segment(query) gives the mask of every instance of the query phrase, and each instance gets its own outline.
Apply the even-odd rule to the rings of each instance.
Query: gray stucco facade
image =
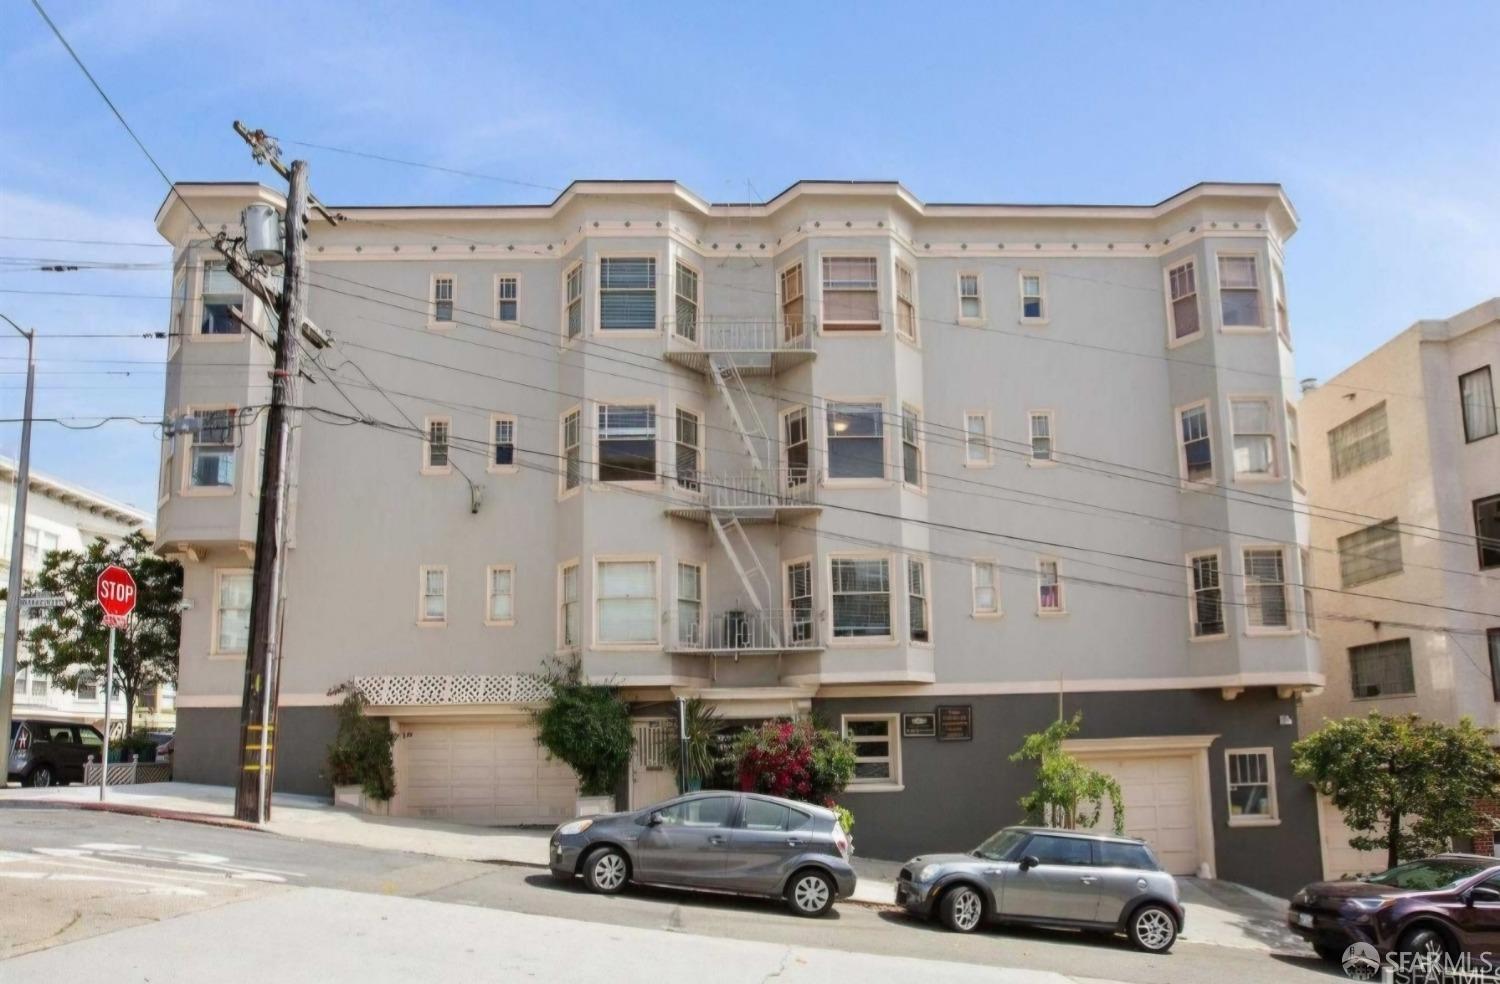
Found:
[[[240,767],[238,756],[239,710],[235,708],[188,708],[178,713],[172,777],[177,781],[226,786],[235,785]],[[333,789],[325,770],[326,749],[333,742],[336,731],[336,715],[333,707],[299,708],[281,709],[278,722],[280,736],[275,774],[275,791],[329,797]]]

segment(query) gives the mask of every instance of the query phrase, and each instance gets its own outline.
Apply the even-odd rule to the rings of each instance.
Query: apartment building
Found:
[[[1500,298],[1494,298],[1447,319],[1418,322],[1302,398],[1301,417],[1308,444],[1304,459],[1309,493],[1319,507],[1312,523],[1313,583],[1348,592],[1327,603],[1345,617],[1320,621],[1327,688],[1303,699],[1300,712],[1302,730],[1315,730],[1327,720],[1368,713],[1407,714],[1453,723],[1466,716],[1482,726],[1500,727],[1500,488],[1500,439],[1497,435],[1495,375],[1500,374]],[[1331,872],[1367,871],[1381,862],[1349,848],[1341,818],[1323,804],[1324,863]],[[1487,852],[1493,839],[1483,832],[1476,839]],[[1392,597],[1422,604],[1393,604]]]
[[[23,576],[28,577],[41,568],[45,555],[54,550],[79,551],[99,537],[116,544],[137,529],[152,536],[151,517],[135,508],[66,481],[31,470],[22,557]],[[86,678],[76,690],[68,689],[27,665],[27,651],[24,644],[20,650],[14,694],[14,716],[38,715],[101,725],[105,715],[103,686],[96,680]],[[8,578],[13,531],[17,465],[13,458],[0,457],[0,570],[0,579]],[[144,726],[170,728],[173,724],[173,689],[168,687],[159,692],[144,696],[136,717]],[[115,695],[110,709],[116,720],[123,720],[125,705],[123,694]],[[31,622],[23,610],[21,626],[23,633]]]
[[[1288,771],[1297,694],[1324,682],[1299,589],[1306,556],[1290,333],[1281,263],[1297,216],[1277,184],[1199,184],[1152,206],[930,204],[892,182],[799,182],[763,204],[713,204],[672,181],[577,181],[549,205],[348,207],[339,226],[311,225],[309,317],[335,340],[301,384],[277,757],[279,787],[326,792],[321,762],[335,722],[329,688],[353,679],[398,732],[394,813],[492,823],[557,821],[573,810],[573,776],[537,749],[528,712],[540,695],[534,674],[547,656],[576,657],[588,678],[618,684],[637,714],[638,750],[620,805],[647,804],[673,788],[658,751],[677,695],[706,697],[729,723],[810,712],[854,739],[860,762],[848,795],[864,855],[899,858],[920,850],[965,848],[1018,816],[1031,771],[1007,756],[1060,712],[1085,714],[1076,752],[1123,782],[1130,830],[1149,837],[1173,872],[1207,872],[1284,892],[1318,871],[1314,798]],[[158,545],[186,564],[176,769],[188,781],[234,780],[268,351],[230,310],[261,330],[266,313],[225,274],[198,223],[236,237],[243,207],[282,200],[258,184],[180,184],[157,213],[158,230],[176,249],[165,413],[198,418],[198,430],[163,445]]]

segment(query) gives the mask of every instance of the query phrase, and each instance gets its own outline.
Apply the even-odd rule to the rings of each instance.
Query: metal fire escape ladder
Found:
[[[763,586],[765,598],[770,599],[772,592],[772,585],[741,523],[732,514],[722,515],[716,511],[710,511],[710,523],[719,541],[741,581],[754,608],[761,618],[766,620],[767,630],[774,646],[780,647],[780,628],[766,610],[761,591]]]
[[[769,437],[740,372],[732,359],[713,354],[709,356],[710,375],[751,460],[755,474],[763,475],[764,466],[757,441],[763,446],[769,447]],[[742,413],[740,406],[742,401],[747,413]]]

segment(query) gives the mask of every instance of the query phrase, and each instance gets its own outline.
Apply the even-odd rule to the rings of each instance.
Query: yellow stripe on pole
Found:
[[[246,750],[254,752],[258,752],[264,750],[268,753],[274,746],[268,744],[268,745],[253,744],[245,746]]]

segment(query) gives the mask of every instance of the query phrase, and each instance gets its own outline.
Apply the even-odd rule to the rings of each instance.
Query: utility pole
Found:
[[[27,379],[12,520],[13,527],[4,628],[3,654],[0,658],[0,745],[8,760],[10,749],[10,733],[18,655],[23,569],[24,536],[29,480],[29,465],[34,393],[34,332],[23,329],[7,316],[0,315],[27,340]]]

